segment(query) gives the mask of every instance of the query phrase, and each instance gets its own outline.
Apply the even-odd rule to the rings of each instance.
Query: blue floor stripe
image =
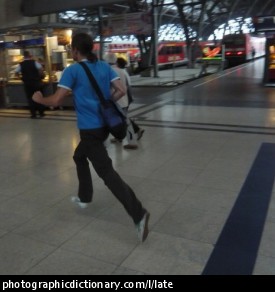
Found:
[[[265,222],[273,187],[275,174],[275,144],[269,143],[263,143],[260,149],[237,199],[224,227],[218,239],[214,249],[201,275],[251,275],[254,268]]]

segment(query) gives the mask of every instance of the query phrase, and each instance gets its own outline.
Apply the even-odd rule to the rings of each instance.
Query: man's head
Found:
[[[31,55],[29,51],[24,51],[23,54],[24,58],[31,58]]]
[[[73,36],[71,44],[72,50],[72,55],[74,59],[74,60],[79,61],[84,57],[88,57],[92,55],[93,45],[94,45],[92,37],[86,33],[78,33]]]
[[[118,67],[123,69],[126,68],[127,64],[127,62],[124,58],[120,57],[118,57],[116,62]]]

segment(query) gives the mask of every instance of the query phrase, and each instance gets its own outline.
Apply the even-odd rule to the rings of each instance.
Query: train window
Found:
[[[222,42],[224,43],[222,44],[229,45],[243,45],[245,44],[245,40],[244,38],[234,37],[225,37]]]
[[[245,44],[245,40],[243,39],[239,39],[237,38],[235,42],[236,45],[244,45]]]
[[[174,51],[176,51],[173,53],[177,54],[181,54],[183,51],[183,47],[179,46],[175,46],[177,47],[174,47]]]
[[[227,39],[223,39],[223,42],[222,40],[223,44],[227,45],[231,45],[235,43],[234,42],[235,40],[231,38],[225,38]]]
[[[183,47],[181,46],[164,46],[160,49],[159,54],[160,55],[164,55],[179,54],[183,53]]]
[[[168,51],[167,53],[167,46],[166,48],[165,46],[161,48],[159,52],[159,55],[167,55]]]

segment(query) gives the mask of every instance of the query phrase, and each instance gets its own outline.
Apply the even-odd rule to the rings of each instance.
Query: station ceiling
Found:
[[[275,6],[274,0],[181,0],[153,0],[157,7],[159,19],[159,25],[171,23],[177,23],[186,24],[199,33],[202,38],[207,38],[216,28],[232,19],[243,19],[263,15],[275,15]],[[35,16],[53,13],[61,13],[61,21],[77,24],[82,24],[94,26],[98,25],[98,12],[100,7],[104,17],[119,15],[118,14],[152,10],[152,0],[130,0],[126,1],[112,0],[68,0],[64,1],[48,0],[22,0],[22,11],[24,16]],[[76,11],[73,15],[69,11]]]

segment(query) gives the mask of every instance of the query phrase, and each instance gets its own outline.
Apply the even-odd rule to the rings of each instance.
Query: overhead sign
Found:
[[[255,29],[256,32],[264,32],[275,31],[275,16],[258,16],[253,18],[253,22]]]
[[[42,38],[35,38],[37,39],[32,39],[16,41],[4,42],[0,42],[0,48],[14,49],[19,48],[23,48],[35,46],[40,46],[44,45],[44,39]]]
[[[152,18],[151,13],[145,13],[140,12],[136,13],[132,13],[109,17],[103,20],[102,35],[105,37],[121,35],[150,35],[152,32]]]

